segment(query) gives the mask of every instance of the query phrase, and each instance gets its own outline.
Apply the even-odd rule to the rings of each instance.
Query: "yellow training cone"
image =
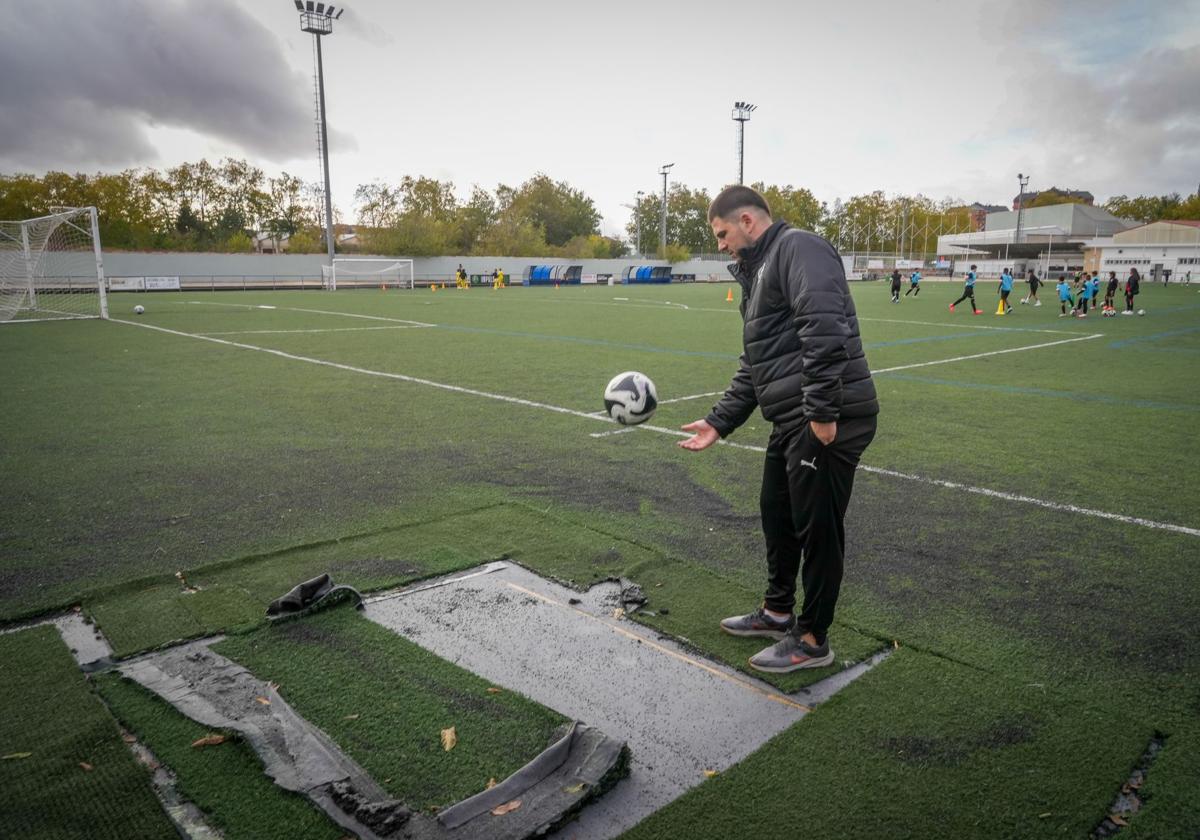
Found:
[[[1001,299],[998,304],[998,308],[994,315],[1006,315],[1005,307],[1005,303],[1003,299]]]

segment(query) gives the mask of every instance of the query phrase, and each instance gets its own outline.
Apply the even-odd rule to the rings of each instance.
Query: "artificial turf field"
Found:
[[[0,619],[16,620],[80,602],[123,656],[185,637],[254,627],[266,601],[317,571],[366,588],[384,587],[505,557],[577,586],[620,574],[648,584],[656,627],[738,667],[760,644],[714,633],[717,618],[754,606],[763,578],[756,495],[767,426],[758,415],[724,445],[696,455],[679,449],[669,431],[706,413],[715,396],[665,403],[647,428],[625,431],[595,416],[604,383],[616,372],[637,368],[652,377],[664,402],[724,390],[737,362],[741,326],[725,285],[452,290],[110,295],[114,322],[18,324],[0,329],[3,446],[0,465]],[[1200,408],[1200,300],[1196,288],[1144,286],[1145,317],[1059,319],[1053,301],[996,318],[988,284],[980,283],[982,316],[946,311],[961,285],[926,282],[920,296],[891,305],[886,283],[852,284],[883,413],[847,518],[847,572],[832,641],[840,660],[899,645],[893,656],[734,769],[703,784],[632,831],[634,838],[717,837],[794,825],[810,837],[1086,837],[1099,823],[1154,736],[1165,736],[1124,836],[1196,838],[1200,828],[1200,448],[1193,430]],[[775,680],[788,691],[822,675]],[[202,591],[184,596],[174,572]],[[12,689],[2,695],[5,706],[24,702]]]

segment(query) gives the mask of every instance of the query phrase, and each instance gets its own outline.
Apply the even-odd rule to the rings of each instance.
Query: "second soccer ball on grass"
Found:
[[[604,393],[604,407],[611,418],[624,425],[635,425],[650,419],[657,407],[657,396],[654,384],[648,377],[639,372],[627,371],[614,376],[606,387]]]

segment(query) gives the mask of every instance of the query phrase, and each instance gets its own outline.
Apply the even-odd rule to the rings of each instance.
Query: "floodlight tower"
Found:
[[[663,187],[661,213],[661,223],[660,246],[662,258],[666,260],[666,247],[667,195],[667,187],[668,173],[675,163],[661,165],[659,172],[663,178]]]
[[[633,210],[635,215],[636,233],[636,253],[640,258],[641,252],[641,228],[640,205],[642,199],[645,193],[639,190],[636,194],[636,201],[634,205],[622,204],[622,206]]]
[[[741,186],[744,182],[744,125],[750,118],[750,114],[755,110],[757,106],[747,102],[740,101],[735,103],[732,113],[732,119],[738,123],[738,178],[737,183]]]
[[[321,36],[331,34],[333,29],[333,21],[339,19],[344,12],[344,8],[335,11],[334,5],[308,0],[295,0],[295,7],[300,13],[301,31],[313,33],[317,63],[318,91],[318,112],[319,134],[324,182],[324,195],[327,251],[331,267],[335,254],[335,241],[332,217],[332,209],[328,151],[327,129],[321,41]]]
[[[1016,229],[1014,235],[1014,243],[1019,240],[1021,228],[1023,205],[1024,196],[1029,180],[1029,176],[1018,173],[1019,190],[1018,197],[1018,214],[1016,222]]]

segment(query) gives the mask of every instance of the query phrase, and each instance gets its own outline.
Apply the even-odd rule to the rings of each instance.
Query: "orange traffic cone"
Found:
[[[733,302],[734,300],[732,289],[731,287],[727,293],[726,302]]]

